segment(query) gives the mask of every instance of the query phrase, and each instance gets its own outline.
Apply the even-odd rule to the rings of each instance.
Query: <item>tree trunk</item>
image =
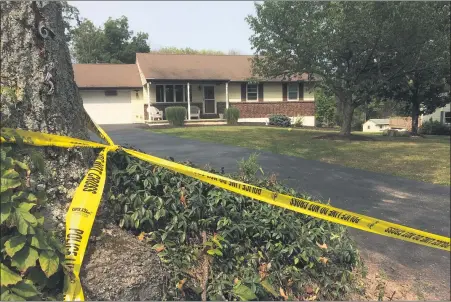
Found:
[[[418,135],[419,122],[420,110],[420,106],[419,104],[415,99],[412,103],[411,117],[412,121],[411,134],[414,135]]]
[[[89,139],[88,127],[90,120],[83,108],[83,104],[75,83],[71,60],[65,38],[61,6],[59,2],[48,1],[26,2],[1,2],[1,104],[0,119],[2,127],[14,128],[65,135],[83,139]],[[153,251],[146,255],[142,251],[148,248],[133,236],[119,230],[117,226],[102,225],[101,219],[97,219],[92,232],[95,235],[105,229],[114,236],[103,236],[102,242],[97,244],[89,243],[82,271],[82,282],[88,301],[91,297],[95,300],[161,300],[165,274],[157,264],[161,262]],[[64,239],[66,210],[76,189],[85,173],[94,160],[94,149],[78,148],[67,149],[52,147],[36,149],[43,154],[46,172],[42,177],[32,172],[30,181],[32,188],[44,188],[47,194],[48,200],[43,213],[48,227],[57,230],[60,236]],[[111,220],[109,214],[105,221]],[[148,282],[155,283],[151,287]]]
[[[2,30],[1,39],[1,83],[2,89],[1,116],[1,126],[70,136],[88,140],[87,120],[84,114],[82,100],[78,92],[74,79],[73,71],[68,49],[65,42],[63,22],[60,3],[43,1],[35,2],[1,2],[1,26]],[[83,175],[92,159],[94,154],[90,149],[35,148],[41,152],[45,161],[46,171],[50,177],[34,180],[40,187],[44,186],[49,200],[55,203],[50,207],[53,213],[48,218],[58,225],[64,231],[65,206],[70,200]],[[4,93],[11,90],[15,93]]]
[[[352,119],[354,111],[354,107],[351,103],[351,100],[347,99],[343,100],[341,100],[342,108],[342,123],[341,128],[340,135],[345,136],[350,136],[351,132]]]

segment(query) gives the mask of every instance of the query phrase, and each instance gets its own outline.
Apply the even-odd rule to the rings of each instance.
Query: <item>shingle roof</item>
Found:
[[[371,121],[378,125],[382,125],[389,124],[389,119],[372,119],[368,120]]]
[[[136,61],[144,75],[146,79],[171,80],[220,80],[245,81],[252,77],[251,66],[251,60],[253,56],[243,55],[195,55],[191,54],[187,55],[171,54],[141,53],[136,53]],[[307,75],[303,75],[302,78],[292,80],[307,80]]]
[[[142,87],[142,84],[136,64],[73,64],[75,82],[79,88],[100,88],[104,87],[127,88],[133,88]]]

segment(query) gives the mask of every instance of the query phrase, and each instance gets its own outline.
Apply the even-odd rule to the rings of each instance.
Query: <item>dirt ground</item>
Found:
[[[429,284],[427,281],[418,279],[413,272],[406,268],[397,267],[393,267],[393,264],[389,265],[385,265],[386,262],[383,255],[372,255],[371,259],[363,253],[362,257],[365,265],[365,270],[362,275],[361,285],[364,289],[363,293],[352,296],[350,300],[369,301],[450,301],[451,299],[450,288],[446,289],[435,284]],[[396,270],[398,272],[395,277],[391,272]]]

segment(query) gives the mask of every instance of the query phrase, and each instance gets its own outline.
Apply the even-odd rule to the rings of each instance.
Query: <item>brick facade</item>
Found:
[[[290,101],[288,102],[267,102],[247,103],[243,102],[239,103],[230,103],[230,106],[238,108],[240,112],[240,118],[263,118],[267,117],[272,114],[283,114],[291,117],[300,116],[315,116],[315,103],[311,101]]]
[[[315,103],[311,101],[288,101],[286,102],[251,102],[230,103],[230,107],[235,107],[239,109],[240,113],[240,118],[265,118],[272,114],[283,114],[291,117],[300,116],[315,116]],[[217,102],[217,114],[203,114],[203,103],[191,103],[191,105],[199,107],[201,111],[201,118],[218,118],[219,114],[223,114],[226,107],[226,102]],[[151,105],[163,112],[163,119],[164,117],[165,108],[173,106],[182,106],[187,108],[187,103],[155,103]],[[144,106],[144,115],[146,120],[148,120],[147,105],[146,103]]]

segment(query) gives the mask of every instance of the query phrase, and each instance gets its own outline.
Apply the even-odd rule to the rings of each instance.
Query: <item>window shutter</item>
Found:
[[[299,84],[299,100],[303,100],[304,98],[304,84],[305,83],[301,82]]]
[[[287,101],[287,83],[282,83],[282,97],[283,101]]]
[[[244,102],[245,102],[247,98],[246,95],[247,84],[246,83],[242,83],[241,86],[241,101]]]
[[[444,124],[445,120],[445,113],[446,112],[442,111],[440,113],[440,123],[443,124]]]
[[[263,85],[263,83],[259,83],[258,86],[258,100],[259,102],[263,102],[264,98]]]

